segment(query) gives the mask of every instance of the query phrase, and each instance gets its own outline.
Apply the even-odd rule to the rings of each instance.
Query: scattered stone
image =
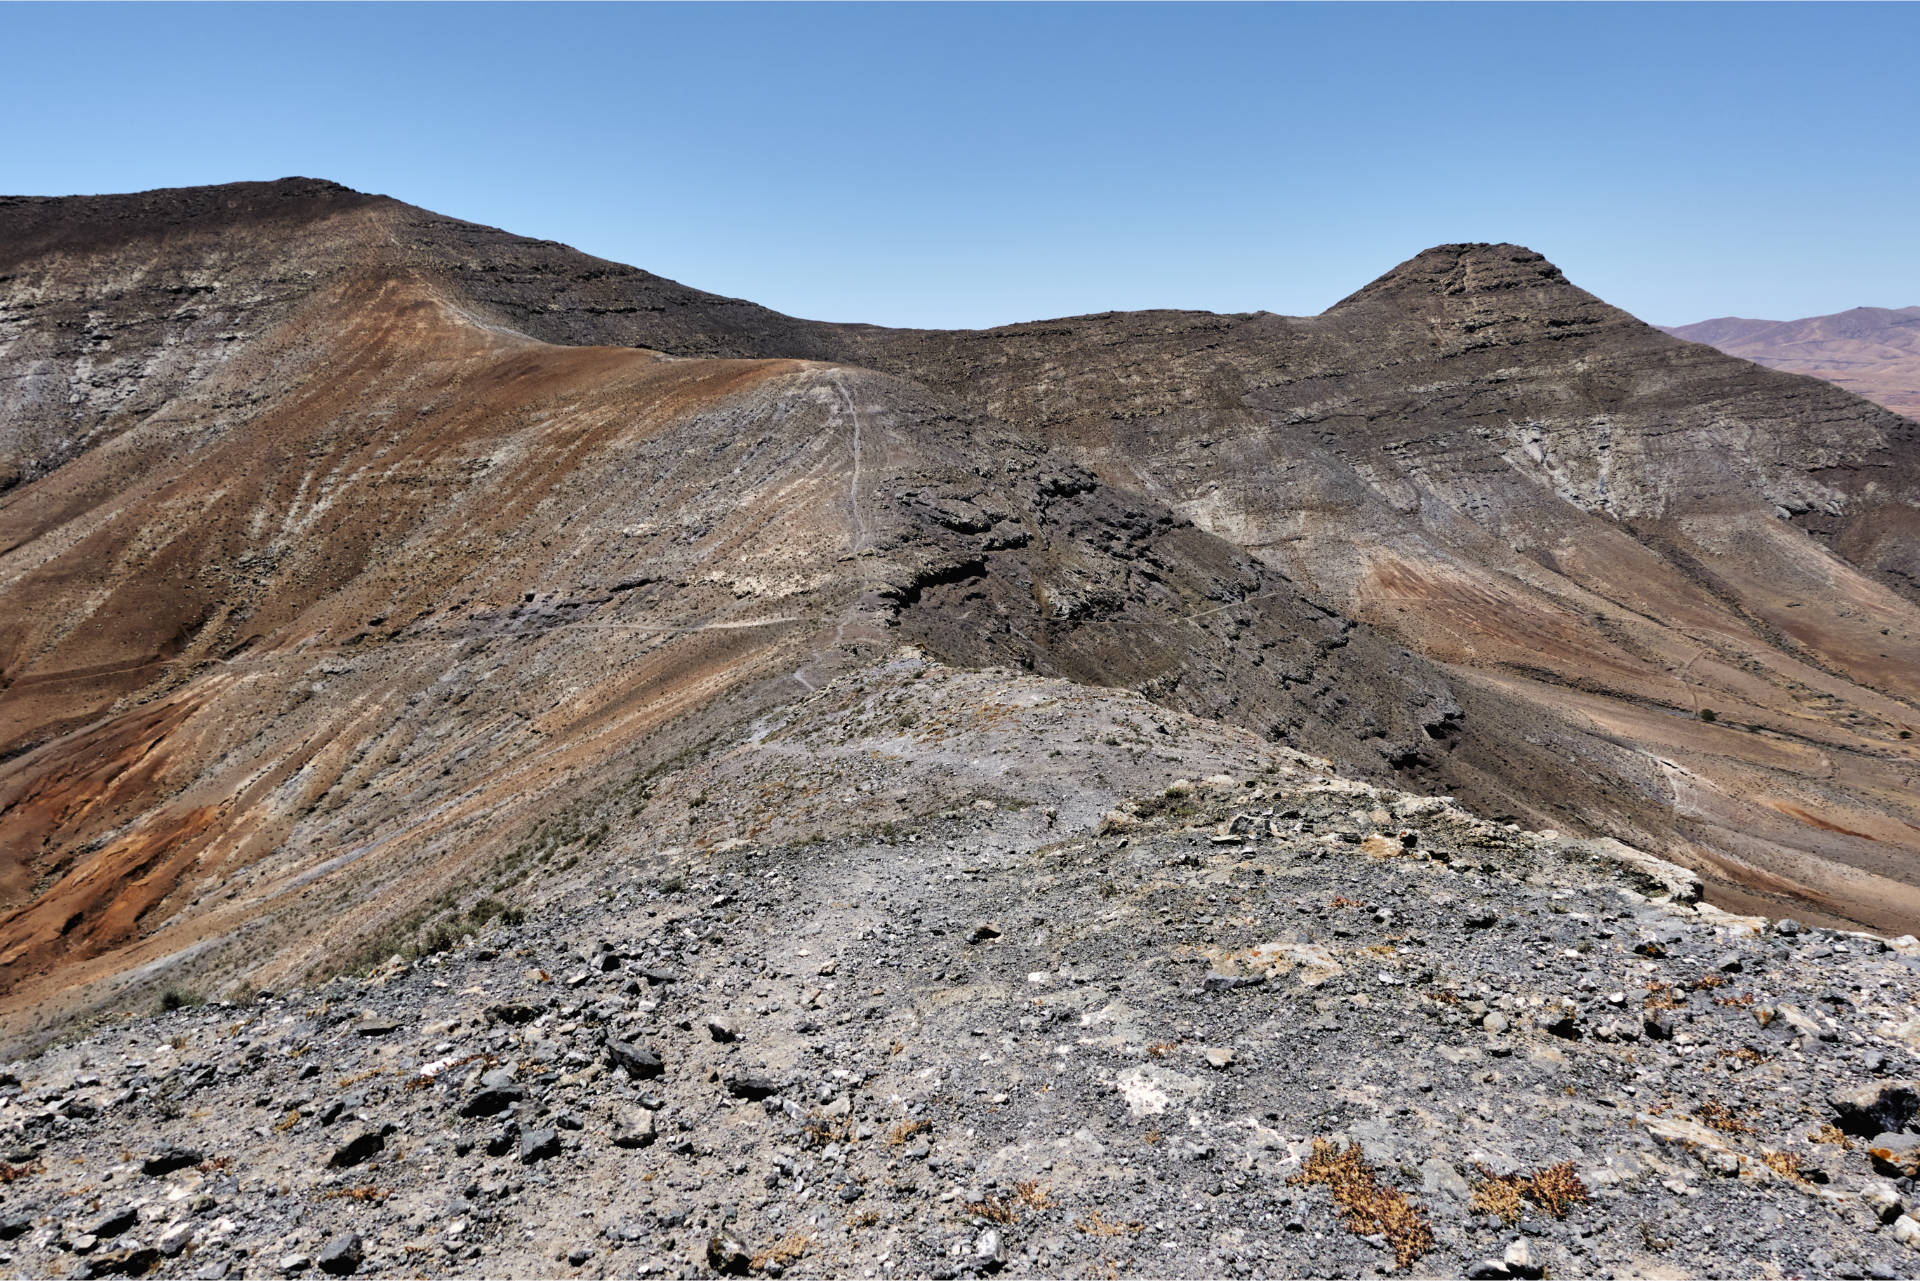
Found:
[[[363,1262],[363,1245],[361,1236],[350,1233],[335,1238],[322,1248],[316,1259],[316,1265],[321,1271],[331,1275],[348,1275],[356,1272]]]
[[[1534,1261],[1528,1241],[1523,1237],[1515,1240],[1506,1248],[1502,1260],[1510,1276],[1532,1281],[1543,1276],[1544,1267]]]
[[[706,1025],[709,1035],[714,1042],[723,1043],[730,1043],[737,1040],[737,1033],[731,1021],[719,1016],[714,1016],[707,1019]]]
[[[368,1129],[359,1132],[346,1142],[335,1149],[328,1161],[331,1168],[349,1168],[360,1164],[380,1152],[385,1146],[383,1135],[378,1130]]]
[[[781,1082],[772,1077],[761,1074],[743,1074],[728,1077],[726,1081],[727,1091],[734,1096],[751,1101],[760,1101],[778,1094],[783,1087]]]
[[[178,1256],[186,1247],[193,1237],[195,1229],[191,1221],[181,1220],[173,1223],[163,1230],[156,1240],[155,1245],[162,1255],[170,1258]]]
[[[111,1239],[139,1224],[139,1212],[136,1206],[126,1205],[107,1212],[86,1229],[87,1233],[99,1239]]]
[[[1844,1133],[1864,1137],[1905,1130],[1920,1114],[1920,1084],[1908,1079],[1842,1089],[1829,1094],[1828,1101],[1838,1126]]]
[[[998,1228],[987,1227],[976,1236],[971,1247],[971,1261],[975,1267],[985,1270],[995,1270],[1004,1264],[1005,1256],[1002,1235]]]
[[[655,1113],[642,1107],[635,1107],[624,1111],[615,1119],[609,1135],[614,1146],[625,1149],[635,1149],[647,1147],[655,1142],[657,1135]]]
[[[522,1164],[531,1164],[559,1154],[561,1150],[561,1141],[557,1128],[541,1128],[524,1132],[520,1137],[518,1158]]]
[[[608,1040],[606,1049],[609,1060],[634,1080],[645,1080],[661,1077],[664,1073],[664,1064],[660,1055],[654,1050],[618,1040]]]
[[[746,1275],[750,1267],[752,1257],[740,1242],[728,1236],[716,1235],[709,1239],[706,1252],[707,1265],[714,1271],[728,1275]]]
[[[1920,1134],[1881,1134],[1869,1142],[1868,1151],[1875,1169],[1884,1175],[1894,1178],[1920,1178]]]
[[[154,1152],[142,1159],[141,1172],[150,1177],[161,1177],[174,1172],[201,1164],[205,1158],[199,1150],[182,1147],[169,1147]]]

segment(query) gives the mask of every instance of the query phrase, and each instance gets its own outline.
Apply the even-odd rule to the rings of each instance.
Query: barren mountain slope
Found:
[[[1117,685],[1326,754],[1346,768],[1581,833],[1613,835],[1703,868],[1726,901],[1773,894],[1835,917],[1902,929],[1920,919],[1915,854],[1911,613],[1913,425],[1837,391],[1670,340],[1569,286],[1534,254],[1488,245],[1432,250],[1319,318],[1144,313],[952,335],[812,324],[537,242],[306,180],[0,207],[0,378],[19,388],[0,427],[17,484],[0,499],[0,810],[13,915],[0,925],[6,1007],[50,1019],[152,988],[182,958],[222,975],[323,964],[587,806],[604,821],[698,743],[806,690],[883,637],[911,638],[941,657]]]
[[[1302,599],[1282,576],[1144,499],[1116,492],[978,415],[953,412],[923,388],[866,370],[787,360],[681,359],[646,350],[552,346],[491,322],[387,233],[392,202],[320,199],[296,236],[312,266],[283,264],[284,220],[191,194],[163,218],[152,195],[122,240],[102,232],[100,202],[79,202],[73,239],[11,263],[6,307],[16,327],[0,361],[36,390],[17,419],[51,447],[22,463],[31,479],[0,496],[0,765],[0,1015],[42,1026],[153,987],[184,961],[208,975],[283,975],[334,962],[441,890],[468,884],[585,795],[645,797],[648,776],[768,704],[802,695],[909,615],[909,633],[977,660],[1137,684],[1195,708],[1252,720],[1379,776],[1413,764],[1459,709],[1432,666]],[[174,332],[152,327],[181,281],[204,287],[209,312]],[[101,352],[76,356],[69,320],[83,314]],[[128,370],[95,405],[87,370]],[[157,365],[147,342],[179,357]]]
[[[1429,250],[1317,318],[1146,313],[1083,317],[963,335],[866,331],[868,361],[905,372],[1074,451],[1104,479],[1147,493],[1288,573],[1331,604],[1449,667],[1466,711],[1460,765],[1514,740],[1474,733],[1482,696],[1533,706],[1549,748],[1504,768],[1532,770],[1533,816],[1646,844],[1751,892],[1797,891],[1840,916],[1890,925],[1913,918],[1920,831],[1914,743],[1920,628],[1913,583],[1920,549],[1920,426],[1830,387],[1675,342],[1574,287],[1538,255],[1507,245]]]
[[[1722,895],[1802,896],[1802,907],[1893,927],[1920,919],[1920,896],[1911,889],[1920,840],[1912,733],[1920,547],[1915,425],[1833,389],[1676,342],[1574,287],[1538,255],[1510,246],[1447,246],[1421,254],[1318,318],[1150,313],[1073,318],[964,334],[808,324],[526,242],[393,206],[397,238],[428,271],[488,315],[547,339],[834,357],[901,373],[1078,457],[1109,483],[1151,496],[1304,584],[1322,600],[1453,668],[1463,716],[1442,724],[1424,777],[1483,806],[1663,848],[1707,872]],[[516,255],[512,273],[477,271],[472,254],[437,247],[455,237]],[[1260,729],[1271,723],[1229,704],[1224,714]]]
[[[965,334],[817,325],[797,331],[760,311],[609,272],[580,285],[544,245],[516,278],[512,298],[490,281],[491,312],[552,340],[677,343],[701,324],[761,355],[797,348],[898,372],[1077,456],[1109,483],[1149,495],[1295,578],[1328,603],[1453,668],[1465,716],[1446,725],[1439,768],[1428,779],[1485,806],[1660,847],[1708,872],[1721,894],[1801,895],[1834,917],[1896,925],[1920,919],[1920,897],[1910,888],[1920,843],[1912,733],[1920,547],[1915,425],[1838,391],[1675,342],[1569,284],[1537,254],[1510,246],[1444,246],[1410,261],[1318,318],[1151,313],[1074,318]]]
[[[1822,378],[1908,417],[1920,418],[1920,306],[1897,309],[1861,307],[1838,313],[1790,321],[1768,321],[1726,317],[1662,329],[1668,334],[1773,368]]]

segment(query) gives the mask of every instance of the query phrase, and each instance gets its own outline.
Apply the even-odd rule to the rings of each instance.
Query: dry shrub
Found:
[[[1676,997],[1674,989],[1670,985],[1655,981],[1647,984],[1648,994],[1643,1003],[1645,1009],[1658,1011],[1671,1011],[1685,1008],[1687,1002]]]
[[[323,1199],[336,1200],[349,1200],[358,1203],[375,1203],[383,1201],[393,1194],[390,1190],[370,1185],[357,1187],[329,1189],[322,1194]]]
[[[1034,1180],[1024,1180],[1015,1185],[1015,1198],[1020,1204],[1033,1211],[1037,1212],[1057,1208],[1058,1203],[1051,1198],[1050,1188]]]
[[[1850,1152],[1854,1147],[1854,1142],[1835,1123],[1827,1122],[1808,1134],[1808,1139],[1816,1143],[1837,1145]]]
[[[811,1233],[793,1232],[782,1238],[764,1251],[753,1256],[750,1261],[750,1270],[758,1272],[764,1270],[768,1263],[777,1263],[783,1268],[799,1260],[805,1253],[813,1238]]]
[[[1730,995],[1716,996],[1712,998],[1712,1003],[1717,1007],[1751,1008],[1756,1004],[1757,998],[1753,992],[1740,992]]]
[[[1577,1174],[1571,1160],[1537,1170],[1532,1176],[1531,1187],[1525,1194],[1554,1218],[1564,1218],[1573,1205],[1590,1201],[1591,1194]]]
[[[931,1121],[924,1119],[910,1121],[903,1121],[892,1128],[887,1135],[887,1142],[893,1146],[901,1146],[915,1134],[927,1131],[933,1127]]]
[[[846,1225],[851,1229],[859,1229],[873,1226],[879,1222],[881,1218],[880,1211],[870,1209],[849,1217]]]
[[[283,1133],[299,1123],[302,1115],[297,1108],[289,1111],[273,1125],[273,1130],[277,1133]]]
[[[1380,1184],[1375,1170],[1366,1162],[1361,1144],[1351,1142],[1343,1152],[1332,1142],[1315,1138],[1311,1152],[1300,1173],[1288,1179],[1289,1185],[1325,1185],[1346,1216],[1347,1228],[1360,1237],[1383,1233],[1392,1245],[1398,1267],[1407,1268],[1435,1246],[1431,1227],[1423,1212],[1397,1188]]]
[[[965,1207],[968,1214],[1005,1226],[1013,1226],[1020,1222],[1016,1205],[1010,1200],[990,1195],[980,1201],[967,1203]]]
[[[1766,1151],[1762,1157],[1763,1163],[1776,1174],[1792,1182],[1804,1184],[1808,1181],[1799,1158],[1790,1153],[1777,1151]]]
[[[827,1118],[816,1113],[805,1122],[803,1128],[806,1135],[817,1145],[823,1147],[832,1141],[850,1144],[855,1141],[855,1126],[851,1117]]]
[[[38,1162],[29,1162],[17,1165],[0,1161],[0,1184],[8,1184],[44,1172],[44,1165]]]
[[[1709,971],[1700,975],[1692,980],[1687,986],[1696,991],[1714,989],[1723,986],[1727,981],[1724,976],[1716,972]]]
[[[1700,1105],[1695,1114],[1699,1119],[1712,1128],[1727,1134],[1755,1134],[1754,1127],[1717,1100],[1708,1100]]]
[[[1591,1194],[1576,1173],[1572,1161],[1536,1169],[1529,1173],[1498,1175],[1483,1165],[1475,1165],[1480,1182],[1474,1193],[1471,1207],[1475,1212],[1497,1215],[1510,1225],[1517,1222],[1524,1208],[1523,1202],[1529,1201],[1554,1218],[1563,1218],[1574,1205],[1590,1201]]]
[[[1076,1230],[1084,1234],[1105,1237],[1137,1234],[1144,1230],[1145,1224],[1139,1221],[1117,1222],[1106,1221],[1096,1209],[1075,1223]]]
[[[1177,1047],[1177,1043],[1170,1041],[1159,1041],[1146,1046],[1146,1054],[1153,1058],[1161,1058],[1174,1051]]]
[[[1520,1186],[1523,1176],[1495,1176],[1483,1166],[1479,1168],[1482,1180],[1475,1189],[1470,1207],[1477,1214],[1495,1215],[1510,1225],[1516,1223],[1525,1208]]]

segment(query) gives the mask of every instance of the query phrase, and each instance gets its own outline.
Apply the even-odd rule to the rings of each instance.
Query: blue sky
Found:
[[[1920,302],[1920,5],[1295,5],[137,6],[0,4],[0,44],[8,70],[0,191],[22,195],[112,191],[308,174],[547,239],[812,318],[971,327],[1114,308],[1162,306],[1314,313],[1428,245],[1457,240],[1517,240],[1545,253],[1588,289],[1659,324],[1730,314],[1776,318]]]

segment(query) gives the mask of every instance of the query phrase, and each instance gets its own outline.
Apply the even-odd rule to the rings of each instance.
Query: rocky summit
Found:
[[[23,1275],[1008,1275],[1907,1276],[1919,1266],[1920,688],[1920,424],[1833,387],[1672,338],[1586,294],[1524,247],[1459,243],[1425,251],[1318,316],[1113,313],[953,334],[813,322],[315,179],[0,203],[0,1058],[0,1266]]]

